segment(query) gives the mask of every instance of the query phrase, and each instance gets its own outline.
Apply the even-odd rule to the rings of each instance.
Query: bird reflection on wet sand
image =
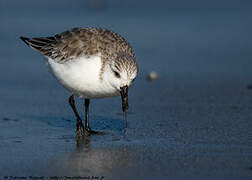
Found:
[[[79,148],[84,148],[82,147],[87,148],[88,148],[90,143],[90,137],[88,136],[84,138],[76,138],[76,147]]]
[[[96,141],[101,141],[96,139],[95,140],[95,136],[91,136],[81,139],[77,139],[76,148],[74,148],[72,152],[59,160],[53,167],[56,168],[51,170],[57,174],[73,175],[75,176],[77,175],[86,177],[89,176],[95,176],[100,178],[104,177],[104,179],[107,179],[111,172],[116,172],[116,174],[113,174],[113,177],[119,177],[126,172],[121,171],[126,167],[129,167],[133,165],[135,160],[137,160],[133,158],[132,150],[126,145],[120,146],[122,145],[116,145],[111,143],[111,146],[106,143],[98,142]]]

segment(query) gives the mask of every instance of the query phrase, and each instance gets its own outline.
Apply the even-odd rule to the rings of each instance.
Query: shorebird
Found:
[[[125,131],[127,127],[126,111],[128,108],[128,91],[130,86],[136,77],[138,72],[138,67],[133,49],[123,37],[116,33],[106,29],[98,28],[73,28],[73,29],[48,37],[40,37],[34,38],[20,37],[27,45],[41,53],[45,58],[46,63],[52,73],[56,78],[71,94],[69,98],[69,103],[77,119],[76,128],[77,136],[83,136],[93,134],[91,133],[98,134],[100,133],[91,129],[89,123],[89,109],[90,99],[121,96],[122,102],[122,110],[125,116]],[[82,120],[75,106],[74,96],[84,99],[85,109],[85,126],[83,125]]]

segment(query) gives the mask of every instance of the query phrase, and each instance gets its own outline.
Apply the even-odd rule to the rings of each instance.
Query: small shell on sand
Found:
[[[159,76],[158,75],[155,71],[152,71],[148,74],[147,78],[149,81],[153,81],[158,79]]]

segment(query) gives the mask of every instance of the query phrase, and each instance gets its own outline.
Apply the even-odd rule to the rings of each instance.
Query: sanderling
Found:
[[[136,77],[138,72],[138,64],[137,66],[135,55],[131,47],[122,36],[109,30],[100,28],[74,28],[51,37],[28,38],[24,37],[20,37],[27,45],[34,49],[39,51],[46,58],[46,62],[51,72],[64,87],[72,93],[72,94],[69,98],[70,107],[72,108],[77,119],[77,136],[86,135],[99,132],[91,130],[89,123],[88,112],[90,99],[97,98],[103,98],[108,97],[121,96],[122,100],[122,107],[125,117],[125,131],[127,126],[126,111],[128,108],[128,90],[131,84]],[[84,99],[85,109],[85,126],[84,126],[75,106],[74,96]]]

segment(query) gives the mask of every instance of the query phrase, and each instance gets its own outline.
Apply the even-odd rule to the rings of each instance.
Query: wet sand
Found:
[[[74,13],[74,7],[70,7],[69,14],[51,12],[45,17],[40,14],[41,10],[33,16],[26,4],[14,4],[11,9],[18,11],[2,11],[1,43],[0,64],[0,94],[0,177],[9,176],[43,176],[47,177],[74,176],[88,177],[93,176],[102,179],[233,179],[250,179],[252,174],[252,120],[252,91],[249,87],[252,83],[251,38],[250,33],[252,29],[249,13],[243,9],[243,13],[237,12],[221,12],[217,14],[212,12],[202,15],[192,13],[180,15],[150,12],[141,15],[133,11],[133,15],[129,15],[125,12],[115,17],[110,9],[100,14],[91,11]],[[90,111],[91,127],[106,133],[102,136],[94,136],[78,141],[75,137],[75,119],[67,100],[70,93],[63,89],[47,71],[41,56],[27,47],[17,38],[21,35],[26,36],[41,36],[53,34],[75,26],[100,26],[115,30],[125,36],[135,49],[140,68],[139,76],[130,90],[129,99],[128,127],[126,135],[122,133],[124,126],[120,97],[95,100],[91,100]],[[159,76],[157,80],[149,82],[146,75],[153,70],[157,72]],[[84,111],[83,100],[77,100],[79,110],[83,118]],[[2,7],[10,7],[12,2],[6,3],[1,2]],[[63,3],[59,6],[66,9],[67,5]],[[37,5],[28,1],[33,8]],[[19,9],[21,5],[24,12]]]

